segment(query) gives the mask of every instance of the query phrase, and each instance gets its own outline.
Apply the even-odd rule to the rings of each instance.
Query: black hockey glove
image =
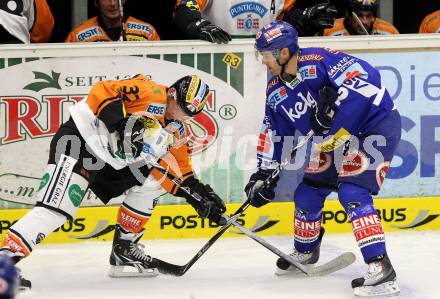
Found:
[[[120,136],[120,138],[118,146],[121,151],[127,156],[138,157],[142,151],[144,143],[143,141],[143,137],[145,129],[143,122],[139,118],[135,121],[130,131],[128,127],[125,131],[127,120],[126,118],[117,129]]]
[[[259,169],[256,173],[252,174],[247,185],[246,185],[244,190],[249,200],[251,205],[258,208],[270,202],[274,199],[275,195],[275,189],[277,182],[279,178],[278,176],[272,181],[268,185],[264,185],[264,181],[271,175],[272,171]]]
[[[187,30],[190,36],[196,36],[200,39],[219,44],[224,43],[228,43],[231,39],[230,35],[226,31],[204,19],[200,19],[193,22],[188,25]]]
[[[330,86],[325,86],[319,90],[319,91],[317,104],[312,111],[310,117],[310,121],[311,127],[315,135],[321,136],[327,134],[332,126],[337,110],[335,103],[339,95],[338,94],[337,90]]]
[[[300,36],[307,36],[314,35],[324,29],[333,27],[337,14],[336,8],[328,3],[323,3],[308,7],[304,10],[298,9],[293,9],[286,13],[283,20],[289,23],[293,26],[298,30]]]
[[[197,212],[200,217],[209,219],[220,225],[224,225],[226,221],[221,215],[226,211],[226,206],[222,200],[214,191],[208,184],[204,185],[199,180],[192,176],[184,181],[180,186],[188,189],[191,193],[197,200],[185,192],[180,189],[176,194],[176,196],[184,197],[188,203],[192,205]]]

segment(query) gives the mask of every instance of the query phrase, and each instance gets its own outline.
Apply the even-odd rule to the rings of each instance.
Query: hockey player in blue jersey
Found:
[[[302,264],[312,264],[318,261],[323,233],[322,222],[322,211],[325,199],[333,191],[337,192],[339,200],[351,220],[353,232],[368,269],[364,276],[353,280],[352,287],[357,296],[392,295],[400,293],[396,280],[396,275],[386,250],[384,233],[380,218],[374,206],[372,196],[379,192],[401,135],[401,123],[400,116],[387,90],[382,84],[379,72],[365,61],[345,53],[324,48],[299,48],[296,30],[285,22],[277,21],[267,25],[257,33],[255,45],[263,63],[274,76],[268,81],[264,119],[257,152],[258,171],[251,176],[245,190],[253,206],[259,207],[274,199],[276,182],[268,186],[261,183],[281,161],[281,154],[286,136],[294,136],[297,130],[304,135],[313,130],[314,134],[312,150],[303,180],[294,193],[295,208],[294,221],[294,250],[291,256]],[[287,274],[297,270],[282,258],[277,263],[277,275]]]

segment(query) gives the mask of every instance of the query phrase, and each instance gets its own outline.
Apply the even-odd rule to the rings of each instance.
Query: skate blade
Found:
[[[368,297],[370,298],[374,297],[395,296],[399,294],[400,293],[400,289],[396,281],[397,280],[393,280],[376,286],[363,286],[352,289],[354,290],[354,295],[358,297]]]
[[[109,276],[114,278],[125,277],[154,277],[159,275],[159,272],[157,268],[152,268],[146,269],[141,267],[123,266],[110,266]]]

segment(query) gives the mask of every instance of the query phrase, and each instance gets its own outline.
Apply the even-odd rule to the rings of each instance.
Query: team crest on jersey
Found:
[[[268,105],[272,108],[270,109],[276,110],[277,106],[286,99],[287,99],[288,96],[287,91],[285,87],[280,87],[272,92],[268,97]]]
[[[229,10],[231,17],[234,18],[242,14],[247,14],[251,13],[256,14],[261,18],[263,18],[266,14],[268,10],[265,6],[259,3],[255,2],[242,2],[232,6]]]
[[[260,19],[258,18],[252,18],[252,17],[251,13],[244,18],[237,18],[237,23],[236,21],[237,29],[241,29],[246,31],[250,31],[253,29],[259,29]]]
[[[160,104],[154,103],[156,104],[149,104],[149,106],[147,108],[146,112],[156,116],[162,116],[165,114],[166,106],[165,104]]]
[[[306,65],[308,66],[301,67],[299,70],[303,79],[305,80],[310,79],[316,79],[317,77],[316,65]]]

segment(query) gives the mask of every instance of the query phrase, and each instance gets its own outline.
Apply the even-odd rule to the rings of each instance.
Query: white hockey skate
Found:
[[[157,267],[157,260],[148,255],[146,255],[143,249],[144,245],[138,243],[143,234],[143,231],[136,234],[134,233],[124,232],[123,229],[116,225],[110,260],[111,267],[109,273],[109,277],[153,277],[159,274]]]
[[[390,261],[388,256],[381,256],[368,264],[369,267],[367,273],[363,277],[352,280],[352,286],[355,296],[362,297],[371,297],[394,296],[399,294],[400,290],[398,285],[396,281],[396,274]]]
[[[314,264],[318,262],[320,255],[320,247],[322,238],[325,231],[322,226],[319,237],[319,244],[313,251],[304,253],[298,252],[295,248],[292,253],[288,254],[295,260],[299,263],[305,265]],[[279,258],[276,263],[277,268],[275,272],[275,275],[279,276],[295,274],[303,274],[300,270],[282,258]]]

